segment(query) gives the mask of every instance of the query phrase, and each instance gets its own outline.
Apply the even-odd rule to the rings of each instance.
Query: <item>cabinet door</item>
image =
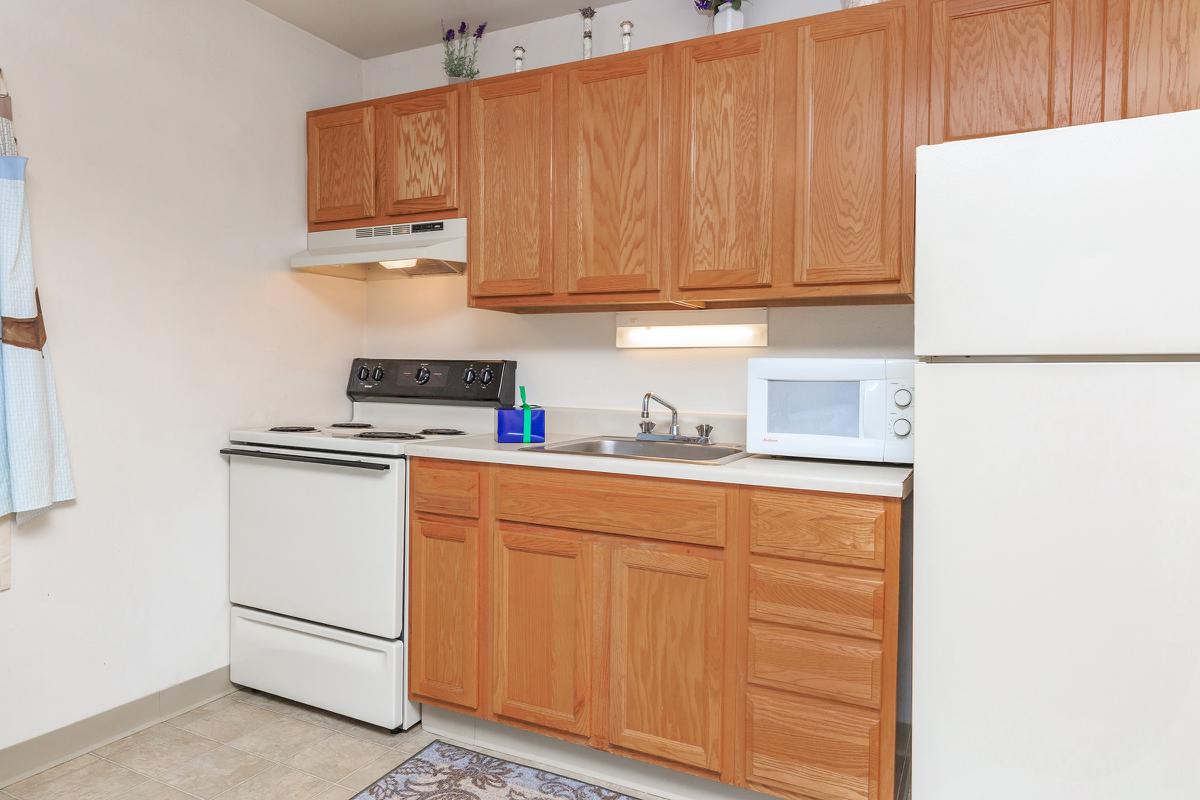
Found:
[[[723,563],[713,558],[678,553],[654,546],[620,545],[613,549],[610,689],[611,741],[616,746],[715,772],[721,770],[722,676],[724,652]]]
[[[676,280],[681,289],[767,286],[771,284],[774,188],[775,60],[774,33],[729,34],[703,43],[679,46],[675,51],[676,118],[672,122],[674,140],[672,174],[681,184],[676,193],[679,244]]]
[[[410,581],[411,614],[410,649],[410,681],[413,694],[454,704],[467,709],[478,709],[478,645],[479,627],[477,596],[479,577],[479,532],[475,521],[426,518],[418,516],[412,519]]]
[[[930,143],[1072,125],[1072,22],[1073,0],[939,0],[932,4],[932,51],[930,109]]]
[[[1105,119],[1113,119],[1182,111],[1200,108],[1200,0],[1110,0],[1108,20],[1109,32],[1106,58]]]
[[[591,548],[578,533],[538,532],[502,525],[497,536],[494,581],[495,600],[494,661],[494,708],[500,715],[583,736],[590,731],[590,661],[593,641],[591,619],[593,602]]]
[[[575,68],[566,73],[567,92],[566,145],[560,178],[565,214],[560,230],[566,241],[565,291],[574,293],[635,292],[660,288],[661,243],[662,107],[662,53],[632,55],[598,65]]]
[[[553,75],[543,74],[487,82],[471,88],[472,193],[472,218],[469,226],[471,294],[478,296],[497,296],[543,294],[552,292],[553,231],[552,224]]]
[[[453,210],[458,207],[459,129],[459,93],[455,88],[386,103],[381,106],[380,200],[383,215],[404,215]]]
[[[911,69],[905,31],[911,7],[889,5],[831,14],[799,29],[798,53],[797,198],[795,231],[796,283],[840,283],[899,279],[901,265],[903,152],[915,146],[905,127],[905,79]]]
[[[311,113],[308,117],[308,202],[310,224],[368,218],[375,215],[375,175],[374,108],[366,108]]]

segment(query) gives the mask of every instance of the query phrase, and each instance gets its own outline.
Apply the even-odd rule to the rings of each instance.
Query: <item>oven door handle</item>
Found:
[[[219,450],[222,455],[242,456],[275,460],[310,463],[376,471],[386,471],[390,469],[390,465],[381,463],[345,460],[313,456],[296,455],[229,448]]]

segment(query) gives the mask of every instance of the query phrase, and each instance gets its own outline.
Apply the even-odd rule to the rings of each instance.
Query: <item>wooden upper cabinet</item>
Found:
[[[411,627],[423,635],[410,637],[410,683],[414,694],[473,710],[479,707],[478,682],[479,617],[477,600],[480,580],[479,555],[479,530],[474,520],[413,516],[411,527]]]
[[[662,547],[642,545],[620,545],[613,547],[610,647],[610,739],[615,746],[717,773],[721,769],[722,677],[725,650],[723,562],[713,558],[675,552]]]
[[[1094,119],[1073,114],[1072,97],[1074,0],[939,0],[932,4],[930,99],[930,143],[1065,126]]]
[[[772,283],[773,237],[777,235],[774,216],[775,178],[776,37],[784,34],[769,30],[726,35],[694,44],[678,45],[674,50],[673,88],[675,93],[671,174],[678,185],[676,196],[678,229],[671,234],[677,245],[677,282],[680,289],[691,289],[768,286]]]
[[[308,219],[311,224],[371,218],[375,213],[375,169],[374,108],[366,107],[343,110],[309,112],[308,118]]]
[[[570,733],[587,735],[590,723],[590,663],[593,639],[592,545],[585,543],[580,535],[501,524],[497,533],[494,573],[494,644],[493,651],[494,709],[499,715]]]
[[[399,216],[453,210],[458,207],[459,150],[459,94],[457,89],[451,88],[387,102],[379,107],[380,141],[380,196],[381,214]]]
[[[474,296],[545,295],[553,291],[553,236],[552,213],[554,88],[552,74],[544,73],[489,80],[472,86],[470,107],[472,214],[469,226],[470,254],[470,291]]]
[[[559,230],[565,241],[564,274],[558,289],[573,294],[652,291],[660,288],[663,238],[661,214],[664,149],[662,115],[663,91],[663,52],[629,54],[594,65],[574,67],[563,73],[566,87],[564,135],[566,144],[561,155],[558,192],[563,215]]]
[[[1181,111],[1200,108],[1200,0],[1111,0],[1109,7],[1105,81],[1105,119],[1115,119]]]
[[[912,80],[914,48],[907,46],[906,35],[916,25],[914,5],[891,4],[826,15],[797,30],[797,192],[795,232],[795,282],[800,284],[898,280],[901,270],[903,231],[902,199],[905,152],[915,147],[910,126],[906,125],[905,82]]]

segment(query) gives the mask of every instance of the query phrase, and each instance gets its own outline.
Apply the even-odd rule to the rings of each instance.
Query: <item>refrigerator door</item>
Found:
[[[993,355],[1200,354],[1200,326],[1196,322],[1195,302],[1200,286],[1200,110],[1181,113],[920,147],[917,156],[916,299],[916,355]]]
[[[917,364],[921,432],[916,451],[914,582],[913,795],[914,800],[1129,800],[1200,797],[1196,723],[1200,716],[1200,399],[1200,363]]]

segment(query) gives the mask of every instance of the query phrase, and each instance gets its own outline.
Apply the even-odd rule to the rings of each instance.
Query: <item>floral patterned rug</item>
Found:
[[[441,742],[437,740],[359,794],[354,800],[634,800],[620,793]]]

